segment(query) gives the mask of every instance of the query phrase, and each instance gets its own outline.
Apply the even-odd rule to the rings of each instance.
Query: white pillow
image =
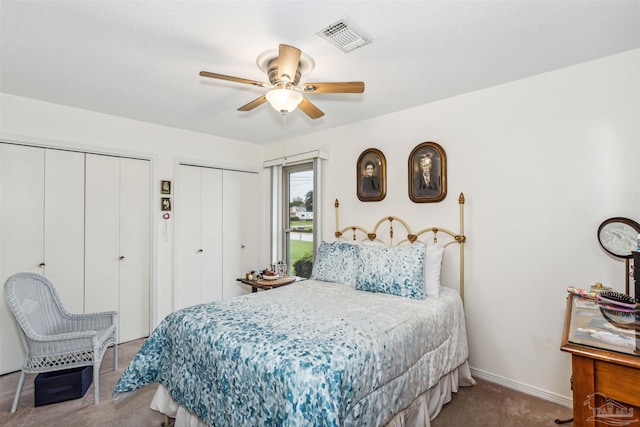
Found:
[[[439,244],[432,243],[426,245],[424,268],[424,275],[425,295],[430,296],[438,296],[441,285],[441,268],[444,251],[444,246]]]

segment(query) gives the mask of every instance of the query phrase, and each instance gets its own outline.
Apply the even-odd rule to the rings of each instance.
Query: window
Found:
[[[284,205],[282,221],[283,225],[282,234],[284,260],[288,267],[290,274],[308,278],[310,276],[314,257],[314,234],[316,218],[314,214],[314,163],[310,162],[293,166],[286,166],[282,167],[283,197]]]
[[[318,150],[307,152],[265,161],[264,166],[271,168],[271,264],[284,260],[289,273],[308,278],[310,276],[316,251],[322,234],[322,189],[320,184],[322,180],[322,161],[329,158],[328,153]]]

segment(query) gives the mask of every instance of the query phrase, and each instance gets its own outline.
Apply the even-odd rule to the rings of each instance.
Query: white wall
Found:
[[[264,152],[263,146],[167,127],[97,113],[0,93],[0,139],[34,143],[49,146],[86,150],[94,152],[137,156],[151,159],[154,178],[153,204],[155,211],[153,258],[153,326],[173,310],[174,246],[175,242],[173,225],[175,216],[165,222],[160,211],[160,180],[170,180],[175,182],[178,162],[188,161],[194,164],[258,172],[262,175],[261,190],[266,205],[269,192],[268,176],[262,167]],[[268,247],[268,222],[265,218],[262,228],[264,232],[257,236],[261,248]],[[266,264],[269,258],[261,251],[260,265]]]
[[[337,197],[341,204],[341,224],[371,224],[387,214],[401,215],[416,225],[448,225],[457,230],[457,197],[463,191],[466,197],[466,277],[465,300],[472,366],[477,374],[568,405],[570,396],[570,356],[560,351],[567,285],[587,288],[597,281],[624,291],[624,263],[608,256],[599,246],[596,235],[599,224],[611,216],[625,216],[640,222],[640,192],[637,187],[640,161],[640,50],[636,50],[441,101],[356,124],[267,147],[267,158],[317,149],[329,151],[324,182],[324,240],[332,240],[334,227],[333,202]],[[412,148],[424,141],[435,141],[445,148],[448,164],[448,196],[438,204],[415,204],[408,198],[407,160]],[[365,203],[356,199],[355,166],[360,152],[371,147],[381,149],[387,160],[387,196],[383,201]]]

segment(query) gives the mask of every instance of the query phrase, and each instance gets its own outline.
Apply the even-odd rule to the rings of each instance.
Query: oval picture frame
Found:
[[[440,202],[446,197],[447,191],[447,181],[446,154],[444,150],[438,143],[432,142],[423,142],[415,147],[411,152],[408,159],[408,193],[411,200],[416,203],[423,203]]]
[[[379,150],[375,148],[369,148],[361,153],[357,161],[356,168],[356,191],[358,199],[365,202],[376,201],[382,201],[386,196],[386,159],[383,153]]]

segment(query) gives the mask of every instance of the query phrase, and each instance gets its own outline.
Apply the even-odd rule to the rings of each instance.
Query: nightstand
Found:
[[[261,279],[259,280],[251,280],[243,278],[237,278],[237,281],[252,287],[252,292],[257,292],[259,289],[264,290],[268,290],[273,289],[284,286],[304,280],[306,280],[306,278],[295,276],[288,276],[272,280]]]

